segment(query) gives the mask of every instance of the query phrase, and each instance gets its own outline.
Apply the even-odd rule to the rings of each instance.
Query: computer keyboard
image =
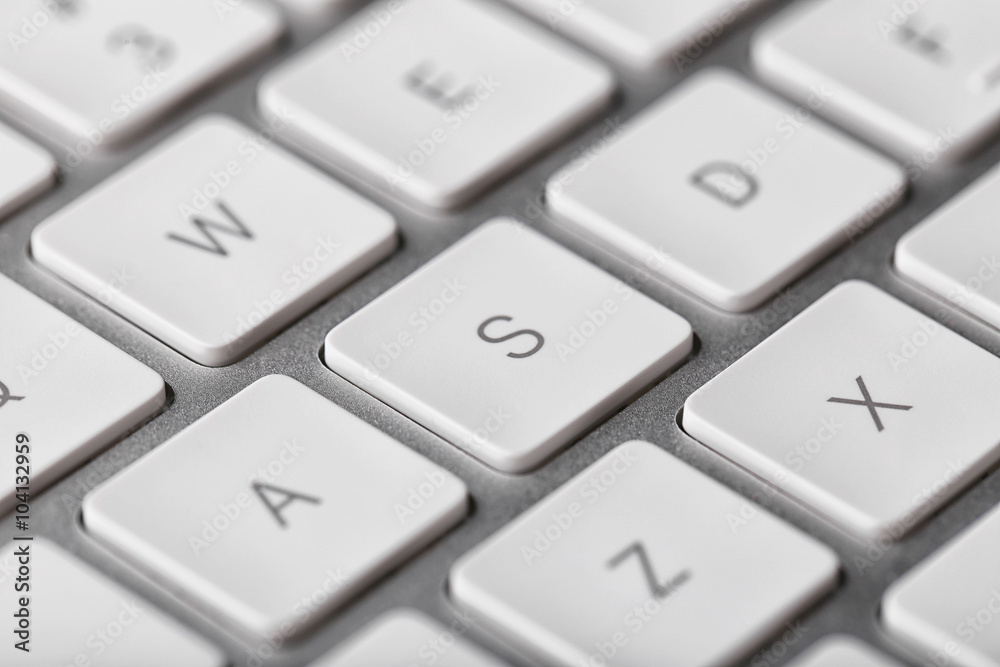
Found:
[[[994,0],[374,0],[9,0],[0,20],[0,484],[0,616],[6,619],[0,667],[397,667],[1000,666],[1000,412],[1000,231],[1000,5]]]

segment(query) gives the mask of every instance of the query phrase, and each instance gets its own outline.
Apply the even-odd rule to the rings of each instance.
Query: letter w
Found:
[[[196,215],[190,220],[209,244],[173,233],[168,234],[166,238],[190,245],[196,248],[222,256],[228,256],[228,251],[213,233],[213,231],[252,240],[254,236],[250,229],[221,201],[216,204],[221,212],[230,220],[232,224],[220,223],[207,218],[202,218]]]

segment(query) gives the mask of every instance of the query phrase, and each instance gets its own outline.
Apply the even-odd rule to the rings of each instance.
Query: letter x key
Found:
[[[884,427],[877,410],[879,408],[909,411],[913,406],[884,403],[873,401],[869,392],[863,380],[862,376],[857,376],[856,381],[861,392],[863,400],[851,399],[832,397],[828,399],[828,402],[840,403],[845,404],[863,406],[867,407],[869,412],[875,423],[879,432],[883,431]]]

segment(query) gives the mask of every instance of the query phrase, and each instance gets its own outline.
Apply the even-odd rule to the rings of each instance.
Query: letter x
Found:
[[[912,406],[874,402],[863,380],[862,376],[857,376],[856,382],[862,394],[863,400],[851,399],[832,397],[828,399],[828,402],[862,406],[866,406],[876,425],[879,432],[883,431],[884,427],[876,408],[891,409],[905,411],[911,410]]]

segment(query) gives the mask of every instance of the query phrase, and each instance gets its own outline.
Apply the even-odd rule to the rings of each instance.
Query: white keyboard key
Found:
[[[93,492],[84,501],[84,523],[93,534],[158,579],[170,582],[183,598],[252,634],[289,638],[320,622],[321,618],[460,521],[467,512],[467,492],[463,482],[287,376],[268,376],[258,381]]]
[[[685,320],[530,229],[505,218],[480,227],[415,274],[329,332],[325,346],[325,362],[334,371],[442,437],[500,471],[520,473],[536,467],[642,389],[680,363],[692,349],[692,330]]]
[[[264,114],[293,118],[283,134],[330,165],[357,173],[378,187],[426,207],[447,209],[462,205],[524,161],[594,115],[608,103],[615,84],[609,71],[506,10],[473,0],[408,0],[375,20],[371,11],[362,11],[306,53],[268,76],[260,88],[260,101]]]
[[[857,536],[867,539],[897,539],[938,509],[1000,458],[1000,360],[920,313],[866,283],[852,281],[839,286],[691,396],[684,405],[683,426],[689,434]]]
[[[551,27],[585,43],[590,47],[621,63],[636,69],[647,70],[673,63],[680,72],[692,64],[735,22],[748,10],[752,10],[764,0],[714,0],[695,2],[674,0],[508,0],[513,4],[535,15]]]
[[[995,327],[1000,328],[1000,262],[996,252],[1000,247],[1000,228],[997,224],[997,213],[1000,209],[1000,167],[996,167],[944,207],[901,238],[895,251],[895,266],[900,273],[956,305],[967,310]]]
[[[735,532],[725,517],[738,513],[746,500],[649,443],[633,442],[621,445],[455,564],[449,581],[455,600],[547,663],[568,667],[609,664],[625,666],[670,665],[701,667],[733,664],[836,586],[838,563],[832,551],[762,511]]]
[[[0,515],[14,507],[16,486],[30,486],[28,494],[35,494],[159,411],[165,401],[165,386],[159,375],[7,278],[0,277],[0,442],[9,443],[9,455],[0,458]],[[14,445],[28,445],[27,484],[21,478],[26,472],[16,469]]]
[[[392,252],[397,243],[395,224],[389,214],[278,147],[261,143],[261,136],[231,120],[216,115],[198,121],[33,230],[32,253],[41,264],[197,362],[210,366],[228,365],[249,352]]]
[[[901,667],[900,663],[890,659],[871,648],[859,640],[843,635],[834,635],[823,639],[796,659],[788,663],[788,667]]]
[[[717,306],[730,311],[746,311],[761,304],[835,248],[871,224],[868,211],[877,204],[884,209],[896,202],[905,190],[905,179],[900,168],[725,70],[711,70],[692,79],[640,116],[610,148],[583,169],[574,164],[551,178],[546,192],[551,212],[570,227],[664,279],[678,284]]]
[[[0,123],[0,219],[52,187],[55,181],[55,162],[48,153],[20,136]]]
[[[200,88],[269,48],[283,31],[278,11],[258,0],[143,0],[70,0],[63,2],[40,2],[36,0],[12,0],[0,17],[0,31],[11,44],[0,50],[0,104],[29,124],[63,137],[71,147],[64,160],[72,167],[99,147],[111,147],[131,139]]]
[[[502,663],[460,638],[476,622],[467,615],[461,616],[446,627],[418,612],[410,610],[401,610],[388,613],[377,619],[344,644],[314,663],[309,667],[413,667],[417,665],[434,665],[438,667],[504,667]]]
[[[918,174],[936,163],[953,163],[982,146],[1000,126],[1000,41],[995,38],[1000,21],[1000,5],[993,0],[941,0],[901,3],[896,0],[825,0],[797,5],[758,34],[751,52],[760,77],[794,98],[804,102],[819,86],[831,91],[820,112],[905,161],[908,173]]]
[[[890,635],[938,664],[956,665],[960,667],[1000,667],[1000,570],[996,567],[1000,546],[1000,508],[996,508],[891,586],[885,594],[882,607],[883,622]]]
[[[87,666],[98,667],[221,667],[227,663],[223,655],[206,641],[124,588],[76,560],[53,543],[43,538],[9,542],[0,553],[0,583],[4,588],[0,601],[0,611],[16,631],[0,647],[0,664],[21,667]],[[27,635],[18,636],[18,613],[27,613]],[[18,571],[23,565],[29,569],[27,576]],[[15,646],[23,641],[26,652]]]

